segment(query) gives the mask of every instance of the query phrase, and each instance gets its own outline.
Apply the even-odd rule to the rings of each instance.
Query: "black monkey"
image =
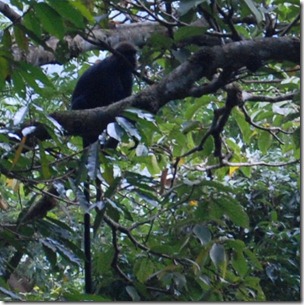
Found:
[[[115,51],[119,54],[115,54],[90,67],[80,78],[72,95],[72,109],[88,109],[105,106],[109,105],[131,95],[132,93],[133,80],[132,73],[136,65],[136,47],[132,44],[128,42],[122,42],[115,47]],[[98,137],[87,137],[83,139],[83,146],[85,147],[96,141]]]
[[[72,109],[88,109],[105,106],[127,97],[131,95],[133,82],[132,73],[136,65],[136,49],[134,45],[128,42],[121,42],[115,49],[116,53],[109,57],[90,67],[79,79],[72,96]],[[84,228],[85,276],[85,293],[92,293],[91,258],[90,223],[90,216],[89,212],[85,212],[84,217]],[[99,138],[96,136],[87,137],[83,138],[83,148],[95,142]],[[90,202],[89,190],[89,183],[87,180],[84,185],[84,194],[88,203]],[[113,138],[108,147],[116,148],[117,142]]]

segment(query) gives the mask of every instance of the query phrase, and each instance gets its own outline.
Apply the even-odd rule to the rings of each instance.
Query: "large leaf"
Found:
[[[209,230],[205,225],[197,224],[196,224],[193,229],[193,232],[200,241],[202,245],[207,244],[211,239],[211,234]]]
[[[40,239],[40,241],[43,245],[47,247],[53,251],[57,251],[65,258],[70,262],[79,266],[81,265],[81,262],[78,256],[77,256],[71,251],[62,244],[55,240],[50,238],[46,238],[44,239]]]
[[[214,243],[211,248],[209,252],[210,257],[215,266],[217,266],[217,267],[223,264],[226,260],[226,256],[224,246],[220,244]]]
[[[266,154],[272,143],[272,136],[269,132],[263,131],[261,131],[258,138],[258,146],[260,150],[261,150],[263,154]]]
[[[144,283],[149,279],[149,278],[155,271],[156,270],[154,265],[151,259],[147,258],[142,258],[144,259],[137,260],[133,268],[134,268],[134,272],[139,282]]]
[[[241,204],[234,199],[232,198],[223,197],[220,199],[215,200],[216,205],[219,206],[223,214],[227,215],[234,224],[240,226],[247,228],[249,227],[249,218],[247,214]]]
[[[262,22],[263,18],[263,16],[262,12],[258,9],[257,10],[256,3],[257,2],[250,0],[244,0],[244,1],[252,13],[255,17],[257,21],[258,24]]]
[[[89,146],[88,151],[88,157],[86,166],[88,171],[88,174],[91,180],[94,181],[95,181],[96,178],[98,173],[99,167],[99,151],[100,147],[98,141],[95,142]]]
[[[176,42],[181,41],[192,36],[196,36],[204,34],[204,32],[209,28],[207,27],[202,28],[204,27],[186,26],[188,27],[182,27],[177,30],[174,34],[174,37]]]
[[[51,7],[47,4],[42,2],[37,2],[39,3],[34,3],[34,9],[45,31],[61,39],[64,37],[65,32],[65,28],[64,26],[62,17]]]
[[[84,28],[85,25],[83,16],[78,9],[77,9],[68,1],[50,1],[50,5],[53,9],[57,11],[59,15],[71,22],[76,26],[80,28]]]

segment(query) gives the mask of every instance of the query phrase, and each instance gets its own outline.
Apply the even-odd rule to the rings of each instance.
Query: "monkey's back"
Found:
[[[78,81],[72,96],[72,109],[87,109],[105,106],[120,100],[130,95],[132,91],[132,68],[121,63],[120,59],[114,56],[110,56],[99,63],[92,66],[87,70],[83,74]]]

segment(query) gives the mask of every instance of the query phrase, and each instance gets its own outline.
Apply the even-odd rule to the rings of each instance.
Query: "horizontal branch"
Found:
[[[297,94],[295,91],[294,93],[284,94],[286,95],[274,96],[266,96],[254,95],[249,93],[245,93],[245,95],[243,99],[245,101],[251,102],[255,102],[259,101],[259,102],[263,101],[264,102],[275,103],[288,100],[292,100],[296,95]]]
[[[300,164],[300,159],[284,162],[280,162],[270,163],[262,161],[256,162],[230,162],[225,159],[222,159],[220,163],[208,166],[203,165],[199,165],[195,166],[195,171],[199,171],[208,172],[208,171],[220,168],[227,167],[254,167],[256,166],[275,167],[292,166],[290,165]],[[183,165],[190,170],[192,169],[186,165]]]
[[[236,71],[243,67],[257,68],[259,66],[253,67],[253,63],[260,64],[271,60],[280,61],[290,61],[296,64],[300,63],[300,40],[295,38],[284,37],[280,38],[267,38],[237,42],[233,42],[222,46],[204,47],[173,71],[159,83],[148,87],[141,92],[109,106],[86,110],[79,110],[60,112],[56,112],[50,115],[62,125],[69,134],[74,135],[97,135],[101,133],[109,123],[114,121],[116,116],[121,115],[126,108],[133,107],[156,113],[163,106],[171,100],[181,99],[191,95],[191,91],[194,83],[204,77],[210,77],[220,69],[231,71]],[[219,88],[215,85],[214,92]]]
[[[104,45],[114,46],[122,41],[129,41],[138,46],[143,46],[149,37],[155,32],[162,33],[166,33],[166,28],[160,26],[156,23],[149,22],[130,24],[116,24],[114,29],[94,29],[82,35],[68,36],[64,37],[63,41],[67,46],[67,50],[65,56],[65,61],[78,56],[79,54],[94,50],[105,50]],[[27,54],[16,45],[13,46],[13,53],[15,61],[25,60],[32,65],[39,66],[55,63],[61,63],[61,59],[56,58],[56,52],[57,48],[61,42],[58,38],[51,36],[45,43],[45,49],[41,46],[29,45]]]

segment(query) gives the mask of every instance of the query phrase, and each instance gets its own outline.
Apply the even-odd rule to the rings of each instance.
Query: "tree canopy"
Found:
[[[0,87],[1,91],[0,160],[0,300],[32,301],[300,301],[300,8],[300,1],[269,0],[265,1],[143,0],[100,1],[96,0],[9,0],[0,2]],[[133,95],[108,106],[85,110],[71,110],[71,95],[78,79],[88,67],[114,52],[115,44],[128,40],[138,48],[138,63],[134,76]],[[93,294],[84,294],[83,213],[90,213],[91,230]],[[98,135],[100,140],[83,150],[82,136]],[[101,149],[101,144],[110,136],[119,142],[117,149]],[[87,183],[90,191],[90,202],[85,197]]]

